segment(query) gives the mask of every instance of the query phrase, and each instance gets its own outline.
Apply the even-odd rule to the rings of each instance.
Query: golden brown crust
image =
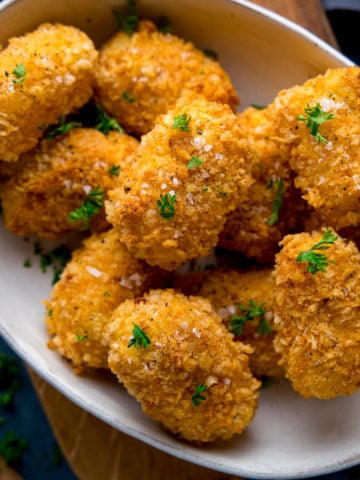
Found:
[[[275,336],[273,316],[273,290],[272,269],[253,269],[245,271],[224,268],[211,270],[204,273],[201,278],[196,274],[197,284],[195,294],[209,299],[213,307],[229,330],[230,328],[230,319],[234,316],[245,316],[240,306],[250,310],[249,302],[253,301],[265,311],[264,319],[273,331],[269,333],[259,330],[260,317],[258,316],[254,319],[245,323],[241,336],[235,336],[235,339],[251,346],[254,352],[250,355],[250,369],[257,378],[266,377],[278,378],[283,376],[284,372],[283,367],[279,365],[280,356],[274,351],[273,342]]]
[[[249,347],[233,341],[232,336],[223,325],[207,300],[195,297],[186,297],[171,290],[161,291],[152,291],[136,302],[126,301],[115,311],[111,323],[108,328],[108,340],[110,347],[109,364],[111,369],[132,395],[139,400],[145,413],[159,421],[169,430],[190,441],[199,442],[208,442],[216,439],[227,440],[244,429],[252,419],[256,408],[259,383],[252,376],[248,367],[248,359]],[[138,325],[152,342],[147,348],[128,348],[129,341],[133,336],[133,324]],[[202,394],[205,398],[196,407],[192,400],[197,385],[204,385],[208,388]]]
[[[98,55],[93,43],[86,34],[73,27],[57,24],[53,25],[47,23],[41,25],[34,31],[23,36],[10,39],[8,47],[0,52],[0,102],[1,106],[0,121],[0,159],[6,161],[16,161],[20,155],[34,147],[42,135],[44,127],[58,122],[60,116],[69,114],[82,106],[91,98],[93,90],[95,65]],[[12,72],[17,66],[22,64],[25,68],[26,73],[23,83],[14,83],[17,79]]]
[[[259,110],[251,107],[238,115],[238,119],[246,134],[253,158],[251,173],[255,181],[253,185],[249,188],[248,197],[235,211],[228,215],[224,228],[219,237],[219,245],[224,248],[240,252],[249,258],[254,258],[259,262],[273,262],[276,253],[279,249],[278,243],[284,235],[300,228],[303,222],[303,217],[306,211],[306,202],[302,200],[300,192],[294,185],[294,176],[289,164],[290,149],[288,144],[280,139],[273,123],[269,109]],[[277,220],[273,215],[277,195],[283,205],[275,209],[279,214]]]
[[[225,221],[225,215],[231,211],[244,199],[247,190],[252,181],[248,172],[250,161],[247,148],[247,143],[233,113],[228,106],[199,99],[192,102],[182,104],[167,113],[150,133],[142,137],[136,168],[128,179],[120,178],[119,187],[109,193],[110,201],[106,203],[107,220],[118,229],[122,240],[135,255],[154,265],[170,270],[174,269],[187,260],[196,257],[207,255],[211,247],[217,243],[218,235]],[[162,218],[157,202],[165,195],[175,195],[174,216],[168,219]],[[174,118],[185,114],[191,118],[188,127],[190,131],[183,131],[173,128]],[[203,162],[194,168],[186,168],[193,155]]]
[[[328,70],[324,75],[320,75],[299,86],[280,92],[270,107],[274,122],[282,138],[291,144],[292,148],[291,152],[290,165],[297,175],[295,183],[309,204],[316,209],[324,222],[338,229],[350,226],[358,226],[360,222],[359,204],[360,200],[360,125],[359,121],[360,103],[360,66]],[[319,131],[328,143],[317,142],[304,121],[297,120],[299,115],[304,115],[306,106],[314,107],[318,102],[324,112],[335,114],[335,118],[326,121],[320,125]]]
[[[59,281],[53,288],[50,300],[44,302],[48,312],[46,319],[50,338],[48,345],[60,354],[71,361],[77,372],[81,372],[85,367],[108,368],[108,349],[103,337],[105,326],[109,321],[113,310],[126,299],[133,298],[140,296],[151,287],[157,286],[163,286],[166,276],[159,269],[148,266],[144,262],[134,259],[128,252],[125,246],[121,243],[115,230],[111,229],[105,233],[93,235],[85,241],[82,247],[73,252],[72,259],[67,265]]]
[[[339,237],[329,249],[317,253],[325,253],[330,262],[325,272],[311,273],[307,271],[307,262],[296,262],[298,254],[309,249],[322,238],[324,231],[315,231],[311,234],[307,233],[286,236],[282,242],[283,248],[277,256],[275,272],[275,295],[274,299],[275,319],[278,332],[274,343],[276,349],[282,356],[287,378],[292,382],[293,388],[306,398],[313,397],[324,399],[354,393],[360,386],[360,336],[359,332],[360,296],[360,253],[352,242],[347,243]]]
[[[51,141],[43,140],[38,150],[34,150],[23,155],[20,161],[15,163],[14,174],[1,186],[0,197],[2,201],[5,224],[6,228],[16,235],[23,235],[35,233],[40,237],[53,239],[58,238],[73,230],[80,230],[84,227],[81,221],[70,222],[68,216],[71,211],[80,207],[86,196],[93,188],[100,187],[104,192],[104,199],[108,190],[115,187],[119,177],[108,172],[113,165],[120,167],[120,175],[126,175],[135,158],[135,153],[138,147],[138,141],[132,137],[116,132],[110,132],[108,136],[94,129],[73,128],[70,132]],[[106,221],[103,207],[91,220],[90,226],[93,231],[102,231],[110,226]]]
[[[209,100],[229,104],[233,109],[238,103],[238,98],[229,78],[219,64],[194,47],[192,43],[184,41],[174,35],[158,32],[150,21],[140,22],[139,30],[130,37],[124,32],[119,32],[100,49],[99,63],[96,73],[96,95],[98,100],[111,115],[115,117],[128,132],[140,135],[147,133],[155,126],[156,118],[159,114],[163,114],[173,107],[179,98],[187,95],[199,97],[200,95]]]

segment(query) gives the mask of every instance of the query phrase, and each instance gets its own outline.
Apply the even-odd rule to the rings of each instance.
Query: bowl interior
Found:
[[[44,378],[77,404],[120,430],[181,458],[225,472],[257,478],[299,478],[335,470],[360,461],[360,420],[357,414],[360,403],[360,394],[324,402],[313,400],[305,401],[293,392],[286,382],[275,384],[262,392],[258,411],[254,421],[243,435],[226,444],[216,444],[201,448],[184,444],[162,430],[160,426],[143,415],[139,406],[114,379],[100,376],[75,376],[69,365],[46,347],[47,338],[42,300],[48,297],[51,287],[51,271],[43,274],[38,266],[38,259],[33,256],[33,240],[17,238],[9,234],[0,223],[0,332],[23,359]],[[143,16],[158,17],[166,14],[177,34],[192,41],[200,48],[211,48],[218,52],[220,61],[229,73],[245,106],[252,103],[263,104],[269,102],[280,89],[299,83],[331,67],[350,65],[352,63],[311,35],[272,14],[264,15],[264,11],[245,2],[225,0],[161,0],[139,1],[137,6]],[[115,31],[115,21],[111,10],[119,8],[120,2],[109,0],[64,0],[57,2],[50,0],[7,0],[0,5],[0,44],[5,46],[8,38],[31,30],[44,21],[56,21],[77,26],[89,34],[98,46]],[[32,268],[24,268],[23,264],[26,259],[31,259]]]

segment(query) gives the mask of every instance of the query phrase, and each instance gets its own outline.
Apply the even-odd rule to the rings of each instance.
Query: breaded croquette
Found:
[[[107,339],[110,349],[109,366],[130,393],[140,402],[144,412],[154,419],[161,422],[165,428],[189,441],[198,442],[209,442],[217,439],[228,440],[235,434],[241,433],[253,418],[257,404],[259,382],[251,375],[248,365],[248,354],[251,348],[239,342],[234,342],[232,334],[227,330],[213,310],[208,300],[197,297],[186,297],[171,290],[153,290],[141,299],[126,301],[117,308],[107,329]]]
[[[250,355],[250,369],[257,378],[266,377],[278,378],[284,375],[283,367],[279,366],[280,356],[274,350],[273,341],[275,337],[273,314],[273,290],[272,269],[252,269],[248,271],[242,271],[231,269],[216,269],[205,272],[200,287],[197,292],[198,295],[209,299],[213,307],[229,330],[235,334],[235,339],[251,346],[254,352]]]
[[[246,133],[253,156],[251,172],[255,182],[249,189],[248,198],[232,213],[228,217],[223,230],[219,237],[219,246],[233,251],[237,251],[249,258],[254,258],[259,262],[273,262],[276,253],[279,249],[278,243],[285,234],[292,233],[297,228],[301,229],[302,218],[306,207],[306,202],[302,200],[300,192],[294,185],[292,172],[289,165],[289,146],[279,138],[267,109],[260,110],[250,107],[237,116]]]
[[[151,21],[142,21],[139,25],[139,30],[130,36],[124,32],[119,32],[101,48],[98,67],[96,71],[96,95],[99,102],[130,133],[141,135],[149,132],[155,125],[157,116],[165,113],[174,106],[177,100],[184,95],[201,95],[211,101],[226,103],[235,108],[239,102],[237,95],[228,76],[216,61],[208,57],[190,43],[171,34],[158,32]]]
[[[40,26],[33,32],[20,37],[10,39],[7,47],[0,52],[0,103],[1,107],[0,118],[0,160],[9,161],[17,161],[20,155],[36,146],[46,126],[57,123],[60,117],[75,111],[89,101],[93,92],[95,64],[98,56],[93,43],[87,35],[76,28],[59,24],[53,25],[47,23]]]
[[[119,176],[126,175],[130,165],[135,161],[135,154],[139,142],[132,137],[113,131],[107,136],[94,129],[74,128],[69,132],[51,140],[43,139],[39,149],[23,154],[20,161],[14,164],[15,172],[8,180],[1,185],[0,195],[6,228],[16,235],[23,235],[35,233],[42,238],[56,239],[73,230],[81,230],[89,227],[96,232],[110,227],[105,218],[104,208],[101,207],[102,201],[107,197],[106,192],[116,186]],[[78,220],[69,218],[70,212],[79,209],[93,191],[101,192],[98,207],[92,216],[86,212],[83,218]]]
[[[228,106],[200,99],[182,104],[167,113],[150,133],[142,137],[136,167],[127,178],[119,178],[119,187],[109,193],[110,201],[106,202],[107,220],[118,229],[122,240],[134,255],[162,268],[172,270],[191,258],[206,256],[216,244],[227,214],[243,201],[252,179],[248,172],[251,159],[248,153],[248,144],[234,114]]]
[[[72,258],[65,268],[60,279],[55,285],[52,291],[50,300],[44,302],[47,308],[47,322],[50,339],[48,345],[60,354],[71,361],[75,370],[80,373],[85,367],[108,368],[108,350],[103,338],[104,329],[109,320],[114,309],[126,299],[135,298],[141,295],[155,285],[162,287],[166,279],[166,275],[158,269],[149,266],[144,262],[134,259],[128,252],[125,246],[121,244],[115,230],[112,229],[101,234],[94,234],[84,241],[84,245],[73,252]]]
[[[287,378],[291,381],[293,388],[305,398],[314,397],[321,399],[327,399],[354,393],[360,386],[360,331],[359,327],[360,309],[360,253],[352,242],[346,242],[329,229],[325,230],[286,236],[282,242],[283,248],[277,256],[274,275],[275,281],[274,309],[277,334],[274,343],[276,351],[281,355]]]
[[[360,124],[359,120],[360,110],[360,67],[329,69],[324,75],[320,75],[301,85],[280,92],[273,103],[269,108],[275,125],[284,141],[291,142],[292,147],[290,161],[290,165],[297,175],[295,185],[301,189],[303,196],[308,202],[321,216],[324,222],[338,229],[345,227],[360,225]]]

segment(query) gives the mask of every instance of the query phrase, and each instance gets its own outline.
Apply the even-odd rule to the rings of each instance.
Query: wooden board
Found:
[[[138,480],[155,480],[171,478],[173,480],[233,480],[238,477],[223,474],[190,464],[175,458],[142,443],[119,432],[73,404],[39,377],[31,372],[33,382],[56,437],[63,452],[74,472],[82,480]],[[255,3],[260,4],[286,16],[319,36],[332,45],[337,47],[336,41],[321,5],[320,0],[256,0]],[[15,478],[10,476],[5,478]]]

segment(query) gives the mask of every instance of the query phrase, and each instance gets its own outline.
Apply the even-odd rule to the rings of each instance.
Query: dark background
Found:
[[[27,373],[25,368],[21,361],[10,349],[0,337],[0,351],[14,358],[20,368],[20,372],[17,376],[19,386],[12,400],[8,406],[0,406],[0,443],[7,431],[12,431],[22,438],[27,439],[28,444],[20,459],[14,462],[13,467],[27,480],[76,480],[74,476],[60,452]],[[359,39],[360,21],[360,0],[323,0],[326,11],[342,51],[346,55],[359,65],[360,62],[360,43]],[[348,470],[315,478],[323,480],[360,480],[360,466]]]

